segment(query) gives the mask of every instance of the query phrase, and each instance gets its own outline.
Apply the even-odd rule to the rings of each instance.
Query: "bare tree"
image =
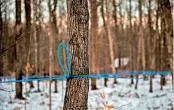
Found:
[[[69,45],[71,56],[71,64],[72,72],[71,70],[72,75],[85,74],[89,74],[89,70],[88,53],[88,29],[89,23],[88,25],[89,18],[88,5],[88,1],[86,0],[67,0],[67,14],[68,20],[67,18],[68,24],[68,33],[70,38]],[[87,108],[88,93],[89,87],[89,79],[87,78],[69,78],[67,81],[65,97],[63,110],[67,110],[71,109],[74,110],[86,110]]]
[[[101,1],[101,10],[100,11],[101,11],[102,20],[103,20],[103,27],[104,27],[105,32],[107,36],[107,28],[106,28],[106,22],[104,17],[105,17],[105,14],[104,14],[104,0]],[[108,78],[106,78],[104,79],[104,85],[107,86],[107,81],[108,81]],[[105,62],[107,62],[105,61]],[[106,59],[105,59],[106,60]]]
[[[170,3],[170,1],[168,0],[159,0],[160,8],[161,24],[161,30],[162,46],[164,48],[160,49],[162,50],[161,54],[162,52],[162,69],[166,71],[170,71],[172,74],[172,62],[171,64],[172,58],[172,47],[170,44],[168,47],[168,40],[169,42],[172,37],[173,39],[173,34],[172,19],[172,9]],[[165,77],[164,75],[161,75],[161,89],[163,89],[163,84],[164,86],[166,82]],[[171,56],[169,53],[169,47],[171,47]]]
[[[149,37],[150,41],[151,49],[149,49],[150,53],[149,55],[150,57],[150,63],[151,61],[150,66],[150,70],[153,70],[154,68],[155,63],[154,65],[155,61],[154,57],[155,59],[154,54],[154,41],[153,43],[154,39],[154,36],[152,34],[152,27],[151,12],[151,0],[147,1],[149,2],[148,13],[148,21],[149,29],[149,33],[150,39]],[[150,75],[150,80],[149,84],[150,82],[149,92],[153,92],[152,79],[152,75]]]
[[[0,50],[1,52],[3,48],[1,47],[3,46],[2,43],[3,29],[3,25],[2,12],[2,0],[0,0]],[[4,75],[3,74],[2,67],[3,67],[2,56],[0,53],[0,76]],[[0,80],[1,80],[1,79],[0,78]]]
[[[25,64],[29,62],[29,57],[30,49],[29,51],[30,47],[30,38],[31,34],[30,36],[31,30],[31,0],[24,0],[25,8],[25,14],[26,26],[27,32],[25,33],[29,33],[28,37],[25,37],[25,57],[27,57],[23,59],[24,61],[23,60],[24,63],[22,64]],[[34,88],[33,82],[31,81],[29,82],[30,86],[30,89]]]
[[[16,0],[16,23],[15,27],[16,31],[15,41],[17,42],[17,40],[21,33],[21,0]],[[19,45],[16,45],[15,50],[15,59],[16,65],[15,63],[16,69],[16,78],[17,80],[21,80],[22,78],[22,71],[21,67],[22,69],[21,60],[19,54]],[[17,82],[16,85],[16,94],[15,98],[22,99],[24,99],[22,91],[22,82]]]
[[[131,35],[130,44],[130,52],[131,56],[130,54],[131,59],[130,57],[131,61],[132,64],[131,65],[131,69],[133,72],[134,68],[134,61],[133,48],[134,42],[133,44],[134,39],[131,37],[133,37],[132,34],[132,27],[133,29],[132,22],[132,0],[129,0],[129,15],[128,13],[129,17],[130,33]],[[129,76],[131,77],[131,84],[134,84],[133,75]]]
[[[112,16],[115,22],[115,26],[114,24],[115,28],[114,26],[115,34],[116,41],[115,39],[115,41],[117,45],[117,48],[116,48],[119,58],[119,67],[121,67],[121,61],[119,49],[118,36],[117,32],[118,33],[117,29],[118,31],[117,20],[117,5],[115,0],[112,0],[113,10]],[[118,83],[117,82],[116,77],[114,80],[114,84]]]
[[[138,43],[138,50],[137,65],[137,70],[140,71],[143,69],[144,71],[146,67],[145,66],[146,62],[145,61],[145,54],[144,39],[142,25],[142,0],[138,0],[138,4],[139,16],[139,28]],[[136,75],[136,80],[135,89],[139,88],[138,87],[138,75]]]
[[[57,16],[56,12],[57,8],[57,0],[53,0],[53,5],[52,7],[51,0],[48,0],[48,5],[50,17],[50,20],[52,32],[55,38],[54,37],[55,41],[56,42],[53,42],[52,46],[53,44],[56,49],[55,44],[58,42],[60,42],[60,39],[58,39],[59,29],[58,31],[57,22]],[[55,88],[54,92],[57,93],[58,92],[57,85],[57,80],[53,80],[55,81],[54,85],[55,84],[54,86]],[[56,59],[56,55],[54,54],[53,55],[53,59],[55,60]],[[55,70],[56,70],[54,66],[53,68],[53,71],[58,74]],[[57,53],[55,51],[53,53]]]
[[[90,65],[90,73],[96,73],[97,71],[98,62],[97,60],[98,58],[97,59],[98,53],[98,43],[97,43],[99,39],[98,36],[98,17],[97,10],[98,8],[97,3],[99,3],[95,0],[90,0],[91,19],[90,38],[90,62],[91,62]],[[97,89],[96,84],[96,78],[91,78],[91,89],[93,90]]]
[[[33,1],[33,6],[34,12],[33,14],[34,18],[32,18],[36,20],[33,20],[37,22],[34,22],[35,29],[36,31],[34,33],[34,46],[35,44],[34,48],[35,47],[34,51],[35,55],[35,66],[34,71],[36,75],[40,75],[41,70],[40,69],[40,65],[39,67],[40,63],[40,54],[41,56],[40,51],[40,43],[41,27],[42,29],[41,24],[41,19],[40,21],[41,15],[41,0],[37,0]],[[39,82],[41,81],[37,81],[37,87],[39,93],[40,91],[40,84]]]
[[[109,2],[105,1],[106,5],[106,9],[107,13],[105,18],[104,7],[104,0],[102,2],[101,12],[103,21],[103,25],[107,36],[109,41],[109,47],[110,61],[111,61],[110,66],[112,70],[112,73],[115,74],[114,58],[114,53],[113,44],[113,40],[110,26],[111,24],[111,20],[110,22],[111,17],[109,15],[109,11],[108,7],[109,9],[108,3]],[[115,78],[114,83],[117,83],[116,79]]]

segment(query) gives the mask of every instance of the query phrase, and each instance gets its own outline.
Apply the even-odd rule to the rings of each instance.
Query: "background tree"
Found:
[[[172,51],[172,47],[169,42],[172,37],[173,39],[173,35],[172,18],[172,12],[171,14],[172,10],[171,5],[169,0],[159,0],[160,7],[161,23],[161,31],[162,43],[162,47],[164,48],[161,48],[162,52],[162,70],[170,71],[172,74],[172,62],[171,64],[172,58],[172,54],[171,56]],[[164,86],[166,82],[165,77],[164,75],[161,75],[161,89],[163,89],[163,84]]]
[[[28,35],[29,36],[25,37],[25,50],[23,50],[24,56],[25,56],[23,60],[22,65],[26,65],[26,63],[29,63],[29,57],[30,51],[30,47],[31,43],[30,45],[31,36],[33,35],[30,34],[32,30],[31,21],[31,0],[24,0],[25,8],[25,14],[26,28],[24,29],[27,29],[26,35],[27,33]],[[30,89],[34,88],[33,82],[31,80],[29,83],[30,85]]]
[[[15,41],[17,42],[17,40],[20,36],[22,27],[21,26],[21,0],[16,0],[16,23],[15,27],[16,31]],[[15,54],[16,70],[16,78],[17,80],[21,80],[22,78],[22,67],[21,60],[19,52],[21,47],[23,46],[19,45],[16,45],[15,50]],[[17,84],[16,82],[16,94],[15,98],[22,99],[24,99],[23,94],[22,82],[18,82]]]
[[[150,59],[150,63],[151,61],[150,65],[150,68],[148,69],[153,71],[155,67],[154,68],[155,64],[154,50],[155,52],[154,48],[155,50],[154,45],[154,36],[152,34],[152,26],[151,11],[151,0],[147,1],[149,2],[148,5],[149,3],[148,12],[148,18],[149,32],[149,37],[151,38],[149,38],[151,46],[151,49],[149,49],[150,53],[149,51],[150,55],[149,53]],[[152,75],[150,75],[150,80],[149,84],[150,82],[149,92],[153,92],[152,79]]]
[[[91,19],[90,35],[90,39],[89,41],[91,46],[89,50],[90,50],[90,71],[91,75],[93,73],[97,73],[98,63],[97,59],[99,58],[97,58],[98,54],[98,44],[99,40],[98,31],[98,12],[97,14],[98,4],[96,3],[99,3],[95,0],[90,0],[90,5],[91,17],[90,21]],[[91,78],[91,89],[93,90],[97,89],[96,84],[96,78]]]
[[[128,13],[129,17],[129,24],[130,28],[129,35],[131,36],[130,43],[130,60],[132,64],[131,65],[131,70],[134,71],[134,61],[133,48],[134,43],[132,42],[134,41],[132,37],[133,37],[132,30],[133,26],[132,25],[132,0],[129,0],[129,15]],[[131,84],[134,84],[133,75],[131,75]]]
[[[139,27],[138,40],[138,44],[137,59],[137,67],[136,67],[138,71],[146,70],[145,69],[145,64],[146,64],[145,60],[145,56],[144,41],[143,31],[142,22],[143,24],[142,17],[142,0],[138,0],[138,4],[139,18]],[[138,87],[138,75],[136,75],[136,80],[135,89],[139,88]]]
[[[2,12],[2,0],[0,0],[0,52],[3,48],[1,47],[3,47],[2,43],[3,29],[3,25]],[[2,56],[1,54],[0,56],[0,76],[4,75],[3,74],[2,67],[3,67]]]

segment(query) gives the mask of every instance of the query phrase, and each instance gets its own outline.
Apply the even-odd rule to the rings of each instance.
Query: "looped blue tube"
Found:
[[[67,45],[63,42],[62,42],[58,45],[57,50],[57,56],[58,62],[64,75],[62,76],[54,76],[50,78],[49,77],[41,76],[28,76],[29,79],[26,80],[25,77],[27,76],[24,76],[22,80],[14,80],[4,81],[0,81],[0,84],[4,83],[21,82],[37,81],[38,79],[38,81],[47,80],[59,80],[73,78],[112,78],[129,79],[134,79],[136,78],[122,77],[122,75],[128,75],[126,76],[133,75],[154,75],[159,74],[164,76],[167,75],[171,74],[170,72],[166,71],[121,71],[114,73],[116,74],[111,73],[107,73],[93,74],[84,74],[72,75],[71,68],[71,56]],[[64,48],[66,53],[67,63],[68,72],[67,73],[61,59],[61,49],[62,45]],[[8,79],[8,76],[4,76],[0,77],[1,78],[5,78],[7,77]],[[137,78],[140,79],[145,79],[143,78]],[[10,78],[14,78],[16,77],[12,77]]]
[[[67,46],[64,42],[62,42],[58,45],[57,50],[57,56],[58,62],[64,75],[64,77],[68,77],[71,76],[72,72],[71,74],[71,58],[68,47]],[[60,57],[61,55],[60,56],[61,50],[62,45],[65,49],[66,53],[67,58],[66,56],[67,60],[68,74],[66,71],[63,65],[62,61]]]

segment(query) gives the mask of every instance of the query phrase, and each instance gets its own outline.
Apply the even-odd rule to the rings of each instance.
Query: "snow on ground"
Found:
[[[117,79],[119,83],[113,86],[112,84],[113,80],[114,79],[109,79],[108,83],[108,87],[103,87],[104,81],[103,79],[97,79],[97,84],[98,90],[89,91],[88,102],[88,109],[91,110],[145,110],[173,110],[172,108],[174,104],[173,102],[174,96],[172,92],[171,78],[167,76],[167,85],[165,86],[163,91],[160,90],[160,79],[153,79],[153,93],[148,93],[149,87],[149,81],[147,81],[139,80],[138,90],[134,90],[134,85],[130,86],[130,79]],[[49,86],[48,82],[41,82],[40,85],[42,92],[36,92],[37,90],[37,82],[34,82],[35,88],[33,89],[28,93],[26,93],[26,87],[24,82],[23,85],[23,91],[24,95],[27,99],[26,101],[22,101],[20,100],[14,99],[15,95],[15,91],[11,92],[6,92],[9,91],[15,90],[15,83],[11,84],[0,84],[0,89],[8,90],[6,91],[0,91],[0,110],[49,110],[49,92],[48,88]],[[64,81],[59,81],[58,86],[58,93],[56,93],[52,92],[52,110],[61,110],[61,109],[63,105],[63,100],[65,92],[65,86],[66,82]],[[54,85],[52,82],[52,91],[54,91]],[[63,87],[62,89],[62,85],[64,85]]]

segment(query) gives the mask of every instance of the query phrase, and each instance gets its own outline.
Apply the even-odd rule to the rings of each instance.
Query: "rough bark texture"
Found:
[[[89,74],[88,49],[88,25],[89,18],[88,5],[88,1],[86,0],[67,0],[67,4],[68,26],[68,32],[70,39],[69,43],[69,47],[71,55],[71,65],[72,71],[71,69],[72,75],[85,74]],[[64,101],[64,105],[63,109],[66,110],[86,110],[87,108],[88,93],[89,87],[89,79],[87,78],[69,78],[67,81],[65,97]]]

